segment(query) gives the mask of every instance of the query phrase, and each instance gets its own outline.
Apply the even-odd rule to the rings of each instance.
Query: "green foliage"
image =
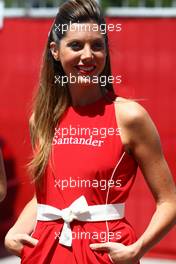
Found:
[[[162,7],[171,7],[174,0],[163,0],[162,3]]]
[[[137,7],[139,5],[139,1],[137,0],[129,0],[129,6],[132,7]]]
[[[123,0],[101,0],[102,5],[103,9],[107,8],[108,7],[114,6],[119,7],[123,6]],[[145,2],[145,6],[148,7],[155,7],[157,5],[157,1],[159,0],[146,0]],[[164,7],[172,7],[172,2],[173,4],[174,0],[162,0],[161,2],[161,6]],[[140,0],[128,0],[129,6],[130,7],[137,7],[139,6]]]
[[[105,9],[112,6],[121,7],[123,6],[124,0],[100,0],[101,4],[103,9]],[[8,7],[12,7],[16,6],[20,7],[24,7],[27,0],[5,0],[5,6]],[[146,0],[145,3],[146,3],[146,7],[155,7],[158,0]],[[176,0],[162,0],[162,7],[171,7],[173,2]],[[140,0],[128,0],[129,6],[130,7],[137,7],[139,4]],[[47,0],[46,2],[46,6],[48,7],[52,7],[54,2],[53,0]],[[34,0],[34,5],[32,6],[38,7],[41,5],[38,3],[42,1],[40,0]],[[64,0],[58,0],[58,3],[66,2]],[[16,5],[14,4],[17,3]]]
[[[8,7],[12,6],[12,0],[5,0],[5,6]]]
[[[153,0],[146,0],[146,7],[155,7],[155,1]]]

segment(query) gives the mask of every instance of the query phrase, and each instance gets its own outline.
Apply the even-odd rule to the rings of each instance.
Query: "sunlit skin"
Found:
[[[53,55],[55,59],[60,61],[66,75],[69,76],[69,74],[76,77],[78,81],[75,83],[70,83],[69,86],[70,93],[72,98],[73,104],[78,105],[83,105],[97,99],[102,96],[100,90],[99,83],[93,83],[87,79],[83,78],[83,76],[89,76],[91,81],[91,77],[100,75],[104,68],[106,59],[106,48],[105,44],[104,35],[100,31],[93,29],[95,22],[90,22],[85,24],[89,26],[86,28],[79,28],[80,23],[76,23],[72,24],[71,30],[67,31],[65,36],[62,38],[58,47],[55,42],[51,42],[50,46]],[[81,71],[81,66],[90,67],[94,67],[93,70],[87,72],[83,70]]]

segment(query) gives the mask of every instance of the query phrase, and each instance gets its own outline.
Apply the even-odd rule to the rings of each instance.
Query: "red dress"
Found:
[[[37,199],[38,203],[52,206],[61,209],[68,207],[75,200],[82,195],[86,198],[88,205],[112,204],[119,203],[124,203],[134,182],[137,168],[137,163],[131,156],[124,152],[115,115],[114,103],[108,101],[103,97],[95,102],[85,106],[74,107],[70,106],[66,112],[59,126],[56,130],[52,146],[52,155],[53,169],[49,168],[46,171],[42,189],[36,189]],[[21,256],[21,263],[26,264],[104,264],[112,264],[106,252],[100,252],[91,250],[88,244],[95,243],[108,242],[107,227],[105,221],[95,222],[84,222],[77,220],[73,220],[70,224],[72,232],[72,247],[62,245],[58,241],[59,236],[63,226],[63,219],[52,221],[38,221],[32,236],[40,241],[35,247],[24,246]],[[112,220],[108,221],[109,232],[111,232],[109,241],[122,243],[126,245],[132,244],[136,239],[134,232],[132,228],[125,218],[118,220]],[[115,97],[110,91],[108,96]],[[109,183],[111,177],[111,185]]]

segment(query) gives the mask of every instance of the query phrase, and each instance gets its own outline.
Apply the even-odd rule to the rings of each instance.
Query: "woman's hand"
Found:
[[[124,245],[120,243],[112,242],[108,242],[106,243],[90,244],[90,248],[93,250],[99,251],[103,251],[107,252],[112,262],[112,263],[117,264],[115,263],[122,264],[134,264],[138,263],[139,259],[138,255],[138,251],[135,245],[136,244],[134,244],[127,246]]]
[[[30,246],[34,247],[38,242],[38,240],[34,238],[27,234],[10,234],[10,233],[6,235],[5,240],[5,246],[8,251],[14,255],[21,257],[21,252],[24,245],[28,244]]]
[[[11,253],[20,257],[23,246],[26,244],[33,247],[37,244],[38,240],[37,240],[30,236],[34,230],[36,224],[37,204],[36,196],[34,195],[33,199],[26,205],[13,227],[9,230],[5,237],[5,241],[4,241],[6,249]]]

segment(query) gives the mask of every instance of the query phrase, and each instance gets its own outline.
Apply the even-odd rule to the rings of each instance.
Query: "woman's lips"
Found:
[[[79,72],[80,73],[82,74],[89,75],[93,73],[96,67],[95,65],[79,65],[75,66],[76,68]]]

